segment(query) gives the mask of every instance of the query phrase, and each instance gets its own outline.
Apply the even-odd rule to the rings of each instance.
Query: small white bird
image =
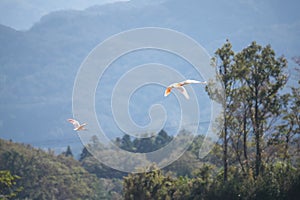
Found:
[[[87,130],[85,129],[87,128],[83,127],[87,125],[87,123],[80,124],[77,120],[73,119],[68,119],[68,121],[74,125],[74,130],[76,131]]]
[[[203,82],[195,80],[186,80],[181,82],[170,84],[172,85],[169,85],[165,91],[165,92],[164,96],[168,96],[171,92],[172,89],[175,88],[179,90],[185,97],[187,99],[189,99],[189,96],[186,90],[183,86],[189,84],[195,83],[196,84],[207,84],[207,82],[205,81]]]

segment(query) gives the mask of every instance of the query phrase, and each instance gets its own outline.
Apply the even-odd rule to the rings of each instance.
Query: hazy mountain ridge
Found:
[[[18,141],[29,140],[29,138],[34,137],[33,141],[54,139],[64,136],[71,137],[72,131],[71,127],[65,121],[66,117],[71,117],[71,103],[72,89],[77,70],[85,57],[92,49],[96,45],[111,35],[130,28],[139,27],[143,25],[145,18],[151,17],[153,11],[144,12],[145,8],[142,6],[137,9],[133,6],[123,7],[128,4],[123,2],[108,5],[104,8],[101,6],[88,9],[85,11],[58,11],[45,16],[28,31],[17,31],[1,25],[1,36],[0,40],[1,48],[0,63],[2,72],[1,79],[1,121],[0,126],[1,134],[5,138],[13,138]],[[154,22],[150,21],[149,26],[158,25],[159,19]],[[144,13],[142,18],[132,16]],[[133,17],[137,21],[130,21]],[[105,10],[105,14],[98,14],[104,12]],[[108,6],[110,9],[106,10]]]

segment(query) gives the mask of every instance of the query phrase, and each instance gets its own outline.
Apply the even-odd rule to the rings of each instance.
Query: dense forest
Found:
[[[300,57],[295,57],[288,67],[292,70],[289,77],[287,59],[283,56],[277,57],[270,45],[262,46],[254,42],[239,52],[234,52],[231,44],[228,40],[224,45],[215,52],[212,63],[224,88],[224,93],[214,88],[214,82],[209,82],[206,91],[210,98],[222,104],[224,108],[221,133],[218,141],[212,150],[205,158],[199,159],[198,155],[204,136],[197,136],[184,154],[176,161],[163,169],[158,169],[154,164],[148,167],[149,172],[142,171],[139,173],[129,174],[112,169],[100,163],[84,148],[78,160],[74,159],[72,152],[69,146],[64,153],[57,155],[51,150],[45,151],[40,149],[36,149],[29,145],[15,143],[11,141],[0,140],[0,199],[156,199],[299,199],[300,195],[300,159],[299,155],[300,143],[299,137],[300,129]],[[143,153],[156,150],[167,144],[174,137],[162,130],[156,137],[142,138],[133,138],[128,135],[115,139],[115,144],[127,151]],[[291,86],[287,85],[289,79],[297,83]]]

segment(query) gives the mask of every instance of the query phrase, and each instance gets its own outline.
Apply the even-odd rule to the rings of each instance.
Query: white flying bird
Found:
[[[179,90],[185,97],[187,99],[189,99],[189,96],[186,90],[183,86],[189,84],[195,83],[196,84],[207,84],[207,82],[205,81],[203,82],[195,80],[186,80],[181,82],[170,84],[172,85],[169,85],[165,91],[165,92],[164,96],[168,96],[171,92],[172,89],[175,88]]]
[[[74,125],[74,130],[77,131],[86,130],[84,126],[88,125],[87,124],[87,123],[80,124],[77,120],[73,119],[68,119],[68,121]]]

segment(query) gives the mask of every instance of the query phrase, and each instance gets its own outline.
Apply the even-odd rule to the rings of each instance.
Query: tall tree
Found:
[[[89,151],[85,145],[80,155],[79,161],[81,162],[82,161],[86,158],[89,157],[93,156],[92,155]]]
[[[249,170],[248,159],[248,141],[250,128],[249,125],[249,106],[246,98],[247,96],[247,91],[244,84],[243,83],[239,83],[239,87],[235,88],[234,91],[233,98],[233,102],[230,106],[232,114],[231,121],[229,125],[231,133],[230,136],[230,143],[235,154],[235,158],[239,163],[244,173]]]
[[[297,84],[296,85],[292,85],[289,89],[290,89],[289,93],[285,94],[282,99],[283,105],[283,110],[281,123],[278,127],[278,131],[275,135],[275,140],[280,140],[283,142],[277,142],[280,144],[284,144],[283,147],[283,156],[284,162],[285,160],[287,164],[290,164],[290,157],[291,157],[290,153],[296,153],[297,151],[294,144],[293,146],[292,144],[293,149],[291,148],[290,147],[292,143],[295,143],[295,141],[300,140],[295,136],[300,134],[300,81],[298,78],[297,80]],[[293,72],[296,76],[297,77],[299,78],[300,74],[300,68],[295,68]],[[300,66],[300,57],[296,57],[292,59]]]
[[[231,137],[233,149],[235,150],[237,158],[236,158],[242,168],[242,170],[245,174],[246,170],[245,169],[249,170],[248,151],[248,142],[249,134],[251,127],[249,122],[251,117],[250,112],[249,92],[249,88],[247,87],[247,83],[244,78],[245,73],[246,69],[240,66],[245,66],[245,60],[242,54],[237,53],[234,58],[234,63],[232,73],[233,71],[232,75],[235,79],[236,83],[233,93],[233,101],[231,106],[233,117],[232,123],[230,128],[233,133]]]
[[[274,50],[268,45],[263,47],[253,42],[251,44],[240,52],[236,58],[241,59],[237,62],[241,63],[238,67],[243,71],[243,76],[239,77],[240,79],[245,81],[248,91],[247,100],[250,106],[251,122],[252,124],[256,149],[255,164],[255,175],[258,176],[262,169],[262,139],[267,132],[270,126],[269,126],[280,113],[280,96],[279,92],[287,82],[287,76],[285,73],[285,69],[287,66],[287,62],[284,57],[276,58]]]
[[[229,124],[231,120],[231,114],[230,106],[232,103],[233,98],[232,98],[234,83],[234,79],[232,75],[232,67],[234,54],[231,43],[227,40],[225,44],[215,52],[216,65],[219,78],[221,81],[224,88],[224,90],[225,94],[221,94],[220,91],[216,91],[220,94],[218,95],[211,93],[209,93],[210,97],[214,99],[215,97],[222,98],[218,100],[221,101],[223,105],[224,111],[224,118],[223,116],[224,121],[222,133],[223,145],[223,159],[224,177],[224,181],[227,181],[228,165],[228,150],[229,128]],[[220,60],[220,63],[217,62]]]
[[[68,144],[66,152],[63,154],[68,157],[68,156],[73,157],[73,154],[70,146]]]

